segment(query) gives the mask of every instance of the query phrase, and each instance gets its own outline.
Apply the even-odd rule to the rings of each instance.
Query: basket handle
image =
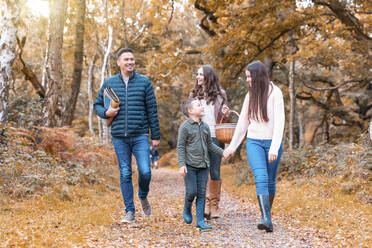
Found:
[[[229,111],[235,113],[238,117],[239,118],[240,117],[238,113],[239,112],[233,111],[235,110],[231,110]],[[221,124],[224,118],[224,115],[221,119],[219,124]]]

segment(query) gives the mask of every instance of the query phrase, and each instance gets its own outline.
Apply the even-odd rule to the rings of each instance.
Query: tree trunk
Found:
[[[273,60],[272,56],[273,58],[272,54],[268,54],[270,55],[266,56],[263,62],[265,65],[268,71],[270,79],[272,77],[273,67]]]
[[[109,26],[109,35],[108,44],[104,58],[103,64],[101,72],[101,88],[105,80],[105,75],[107,64],[111,50],[112,44],[113,34],[113,30],[112,26]],[[109,141],[109,128],[106,120],[99,118],[98,117],[99,132],[99,136],[100,140],[102,140],[106,143],[110,142]]]
[[[71,92],[70,98],[69,98],[64,116],[63,125],[71,126],[73,119],[77,101],[80,90],[82,70],[83,68],[83,62],[84,40],[84,25],[86,8],[86,4],[85,0],[77,0],[77,14],[76,18],[77,18],[75,34],[76,39],[74,57],[74,68],[72,77]]]
[[[323,123],[322,132],[322,142],[326,141],[328,144],[330,140],[329,133],[329,125],[327,119],[325,118]]]
[[[89,66],[88,79],[88,95],[89,101],[88,99],[89,105],[89,129],[91,133],[92,137],[95,137],[94,129],[93,124],[93,97],[94,79],[94,70],[95,62],[97,58],[97,55],[95,54],[92,59]]]
[[[369,125],[369,130],[370,140],[370,144],[372,144],[372,117],[371,117]]]
[[[0,5],[5,4],[5,12],[1,11],[0,22],[1,20],[0,35],[1,33],[0,42],[0,136],[2,132],[3,134],[2,130],[6,128],[8,124],[8,109],[9,87],[10,78],[11,78],[13,62],[14,62],[16,54],[15,54],[17,27],[19,19],[19,0],[7,0]],[[1,10],[3,10],[3,6],[1,6]]]
[[[55,117],[58,107],[58,101],[60,97],[61,87],[63,83],[62,58],[63,32],[66,12],[67,6],[67,0],[52,0],[50,3],[49,30],[48,47],[47,61],[46,68],[46,97],[44,105],[43,112],[44,125],[49,127],[53,127],[56,125],[56,121]]]
[[[49,50],[49,46],[47,46],[46,49],[45,53],[45,57],[43,63],[42,77],[41,84],[44,89],[47,87],[46,77],[47,75],[46,70],[48,59]]]
[[[120,21],[123,27],[123,43],[122,41],[123,47],[129,47],[128,35],[126,19],[125,15],[126,7],[126,1],[124,0],[122,0],[121,10],[119,11],[123,14],[120,17]]]
[[[295,125],[296,103],[295,79],[294,81],[295,74],[295,60],[293,59],[294,60],[290,62],[289,79],[289,84],[290,104],[290,108],[289,127],[289,149],[292,150],[294,145],[294,139],[295,129],[294,131]]]
[[[302,119],[300,114],[297,115],[299,130],[299,148],[302,148],[304,144],[304,132],[303,128]]]

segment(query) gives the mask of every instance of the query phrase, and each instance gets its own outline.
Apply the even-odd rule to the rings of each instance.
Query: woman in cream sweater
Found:
[[[250,91],[246,94],[239,119],[231,142],[224,152],[224,157],[226,159],[232,155],[245,137],[247,138],[246,147],[247,157],[255,178],[256,192],[262,216],[262,221],[257,225],[258,229],[273,232],[273,226],[271,220],[271,207],[274,199],[276,188],[276,178],[279,162],[283,151],[282,142],[285,120],[283,96],[281,90],[269,80],[267,69],[263,63],[257,61],[249,64],[246,70],[246,80],[250,87]]]

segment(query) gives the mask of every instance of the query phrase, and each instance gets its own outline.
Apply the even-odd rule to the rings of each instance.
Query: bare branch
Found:
[[[169,19],[168,22],[167,27],[171,22],[173,17],[174,11],[174,0],[171,0],[171,14]]]
[[[356,80],[354,79],[345,81],[335,86],[329,87],[324,87],[320,88],[312,86],[307,83],[303,80],[301,80],[302,82],[306,87],[316,91],[335,90],[349,83],[360,83],[366,81],[372,80],[372,78],[368,78],[366,79],[362,79]],[[314,76],[310,79],[313,81],[319,81],[323,82],[332,83],[328,78],[326,79],[312,75]]]
[[[17,36],[17,41],[19,49],[18,53],[18,57],[21,67],[20,69],[25,76],[25,79],[30,81],[37,93],[41,98],[44,98],[45,96],[45,90],[39,81],[39,78],[38,80],[37,76],[32,70],[25,62],[22,57],[23,49],[26,41],[26,37],[23,37],[21,41]]]
[[[372,42],[372,38],[366,33],[364,33],[363,27],[359,21],[359,19],[357,18],[349,11],[338,1],[332,0],[333,1],[329,1],[313,0],[314,4],[328,7],[341,22],[354,30],[355,34],[359,39],[367,41],[371,43]]]
[[[215,36],[217,33],[213,30],[206,24],[207,20],[208,19],[217,24],[217,18],[215,17],[213,12],[206,8],[201,5],[199,0],[196,0],[194,4],[195,8],[205,13],[205,15],[202,19],[200,23],[200,27],[210,36]]]

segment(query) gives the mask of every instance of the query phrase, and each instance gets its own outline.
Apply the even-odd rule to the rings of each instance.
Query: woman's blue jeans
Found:
[[[129,137],[113,137],[113,143],[114,147],[117,157],[119,165],[120,175],[120,180],[121,190],[125,206],[126,206],[126,212],[130,211],[135,213],[135,207],[133,201],[132,167],[132,154],[134,155],[137,163],[138,173],[138,183],[139,187],[138,196],[141,199],[146,199],[149,191],[149,187],[151,179],[150,157],[150,153],[148,136],[144,135],[139,136]]]
[[[268,162],[268,155],[271,143],[271,140],[264,140],[254,139],[248,138],[246,144],[246,150],[249,163],[255,178],[256,190],[257,195],[274,195],[276,191],[276,178],[278,167],[283,150],[283,144],[281,144],[278,153],[277,159],[271,163]]]
[[[210,164],[210,169],[209,167],[210,172],[210,176],[211,180],[217,180],[217,181],[221,180],[220,175],[220,168],[222,156],[220,156],[211,152],[209,152]],[[212,142],[219,147],[223,149],[225,148],[225,144],[219,141],[215,138],[212,138]]]

